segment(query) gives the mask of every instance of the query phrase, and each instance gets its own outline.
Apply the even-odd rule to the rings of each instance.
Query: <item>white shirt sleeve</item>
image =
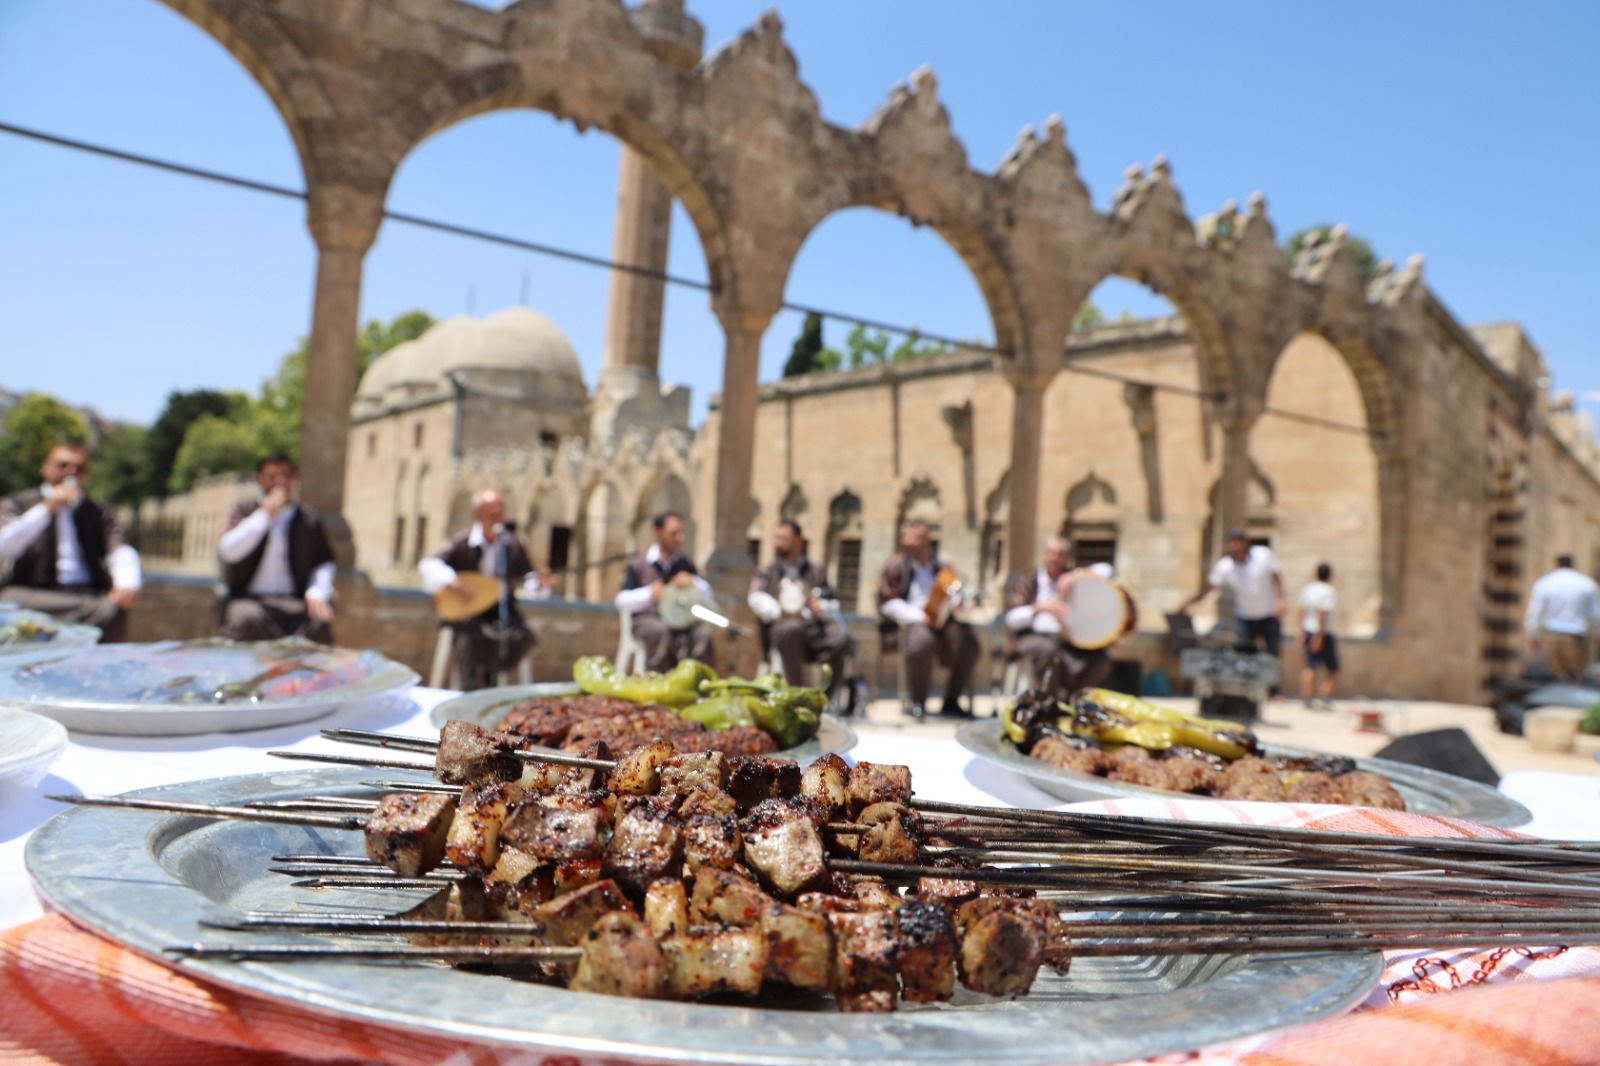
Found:
[[[1545,606],[1543,581],[1534,584],[1527,609],[1525,614],[1524,625],[1526,635],[1531,638],[1538,636],[1541,626]]]
[[[306,598],[319,600],[326,603],[332,600],[334,592],[334,580],[336,572],[336,563],[328,562],[319,565],[313,570],[306,593]]]
[[[537,571],[531,571],[524,577],[521,593],[525,598],[536,601],[548,600],[553,598],[553,585],[544,585]]]
[[[923,609],[915,607],[903,598],[895,598],[885,602],[881,609],[881,614],[894,621],[909,624],[921,623],[926,621],[926,615]]]
[[[431,594],[439,592],[457,579],[457,572],[441,559],[430,556],[419,561],[418,568],[425,590]]]
[[[50,524],[52,517],[47,506],[42,502],[37,504],[0,529],[0,560],[13,560],[25,552]]]
[[[111,552],[107,557],[107,565],[111,575],[114,588],[136,590],[142,588],[142,575],[140,559],[137,550],[128,545],[122,545]]]
[[[712,585],[704,578],[698,575],[694,575],[694,584],[708,604],[715,604],[715,594]]]
[[[762,591],[756,591],[749,594],[747,598],[748,605],[753,612],[761,621],[769,623],[778,619],[782,613],[782,609],[776,598],[769,593]]]
[[[637,613],[649,608],[652,602],[652,593],[651,586],[647,585],[638,588],[621,591],[616,596],[614,602],[618,610],[625,610],[631,613]]]
[[[1230,572],[1230,557],[1224,556],[1214,564],[1207,578],[1207,583],[1214,588],[1219,588],[1225,583]]]
[[[1023,604],[1008,610],[1005,615],[1005,623],[1008,628],[1015,631],[1022,632],[1031,629],[1034,619],[1034,606],[1029,604]]]
[[[259,507],[231,529],[222,534],[218,542],[218,554],[225,563],[234,564],[241,562],[262,542],[269,532],[271,520],[264,509]]]
[[[1270,548],[1258,545],[1251,550],[1260,552],[1260,556],[1266,564],[1266,568],[1269,573],[1280,573],[1280,568],[1274,552]]]

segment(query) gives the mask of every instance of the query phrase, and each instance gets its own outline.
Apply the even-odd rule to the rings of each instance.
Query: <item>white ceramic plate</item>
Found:
[[[34,623],[47,629],[50,639],[33,642],[7,642],[0,639],[0,671],[9,670],[38,662],[66,657],[98,643],[102,634],[100,629],[93,626],[62,622],[39,612],[7,605],[0,612],[0,629],[21,623]]]
[[[17,708],[0,707],[0,786],[31,788],[41,781],[50,766],[66,747],[68,736],[66,728],[52,719]]]

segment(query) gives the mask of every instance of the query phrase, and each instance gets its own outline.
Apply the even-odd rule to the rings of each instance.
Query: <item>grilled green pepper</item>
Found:
[[[781,749],[793,747],[814,736],[820,726],[820,717],[827,705],[826,689],[789,686],[783,678],[773,675],[748,680],[736,678],[706,681],[701,684],[701,692],[711,699],[721,695],[738,694],[754,718],[755,724],[772,736]]]
[[[1172,727],[1172,744],[1192,747],[1232,761],[1259,749],[1254,735],[1236,723],[1193,716],[1130,696],[1102,689],[1090,689],[1079,695],[1079,699],[1125,716],[1137,722],[1162,723]]]
[[[619,676],[609,659],[599,656],[579,658],[574,666],[573,678],[584,693],[611,696],[642,704],[651,704],[678,709],[694,703],[701,698],[699,686],[703,682],[716,680],[717,674],[707,665],[694,659],[684,659],[670,672],[625,676]]]
[[[758,724],[750,705],[760,703],[757,698],[728,693],[723,693],[699,701],[678,711],[680,718],[701,724],[709,731],[725,730],[737,726]]]

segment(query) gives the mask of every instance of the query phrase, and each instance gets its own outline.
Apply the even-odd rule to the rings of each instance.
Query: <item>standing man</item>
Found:
[[[1556,569],[1542,577],[1534,584],[1525,618],[1525,629],[1531,650],[1542,651],[1552,673],[1565,680],[1580,680],[1591,658],[1592,645],[1600,635],[1600,593],[1594,580],[1575,570],[1573,556],[1564,553],[1556,561]]]
[[[1064,625],[1069,608],[1065,600],[1065,592],[1078,572],[1073,566],[1072,546],[1065,537],[1055,536],[1046,540],[1041,567],[1033,573],[1021,575],[1012,586],[1005,618],[1006,627],[1016,636],[1015,652],[1031,660],[1036,685],[1042,686],[1052,663],[1056,663],[1056,690],[1062,697],[1069,697],[1080,689],[1100,686],[1110,675],[1112,667],[1107,649],[1081,649],[1069,643],[1064,636]]]
[[[502,576],[499,568],[502,549],[505,561],[504,575],[514,588],[521,582],[524,594],[536,599],[548,598],[554,583],[549,571],[536,575],[524,546],[504,525],[505,499],[491,489],[475,494],[472,506],[473,526],[449,538],[436,554],[420,561],[418,568],[426,591],[435,595],[443,591],[465,603],[475,595],[461,574],[478,574],[498,581]],[[491,686],[496,676],[505,674],[536,646],[536,637],[517,610],[514,593],[506,614],[505,657],[501,659],[500,605],[498,601],[474,617],[449,624],[454,632],[452,647],[457,682],[466,692]]]
[[[822,662],[830,669],[829,696],[843,679],[851,637],[833,620],[837,597],[829,585],[824,569],[807,558],[802,530],[792,519],[779,520],[772,536],[776,560],[753,576],[747,602],[762,624],[766,644],[777,649],[782,660],[785,679],[792,685],[804,685],[804,665],[808,662]]]
[[[1178,613],[1186,613],[1198,602],[1214,590],[1226,586],[1233,592],[1240,650],[1255,651],[1260,644],[1276,660],[1281,652],[1281,620],[1285,610],[1284,592],[1279,565],[1271,549],[1263,545],[1251,545],[1244,529],[1234,528],[1228,532],[1226,553],[1215,564],[1201,590],[1178,608]]]
[[[0,584],[0,599],[70,622],[99,626],[104,642],[117,642],[126,636],[126,612],[136,604],[142,582],[139,555],[127,542],[111,508],[85,497],[80,482],[88,473],[88,452],[81,442],[62,442],[52,447],[41,467],[42,485],[0,499],[0,564],[9,564],[9,573]]]
[[[1323,709],[1332,710],[1332,698],[1339,669],[1337,645],[1332,623],[1338,597],[1331,583],[1333,571],[1329,563],[1320,563],[1316,570],[1316,580],[1305,585],[1299,595],[1301,638],[1305,664],[1301,676],[1301,696],[1307,707],[1315,707],[1320,703]],[[1313,698],[1318,667],[1324,671],[1319,700]]]
[[[220,635],[227,639],[245,641],[275,640],[298,635],[322,644],[332,644],[334,556],[318,512],[291,499],[297,469],[289,456],[274,452],[258,461],[256,479],[262,495],[256,500],[237,503],[230,512],[217,546],[227,590]]]
[[[711,603],[714,595],[710,584],[701,577],[691,560],[680,554],[686,530],[682,516],[673,510],[656,515],[652,520],[654,544],[630,562],[624,574],[623,590],[614,598],[617,609],[632,612],[632,635],[645,652],[647,669],[651,671],[668,671],[684,658],[692,658],[710,664],[713,651],[711,628],[698,620],[684,629],[673,629],[661,618],[657,608],[666,590],[696,589],[704,602]]]
[[[968,626],[952,616],[930,622],[925,613],[939,573],[947,567],[935,556],[929,525],[921,520],[910,520],[901,527],[901,552],[891,559],[882,573],[878,595],[880,626],[886,638],[903,626],[906,646],[900,649],[904,659],[910,707],[907,712],[914,718],[924,717],[935,661],[949,669],[941,711],[942,715],[971,716],[959,706],[959,697],[966,690],[980,651],[976,636]]]

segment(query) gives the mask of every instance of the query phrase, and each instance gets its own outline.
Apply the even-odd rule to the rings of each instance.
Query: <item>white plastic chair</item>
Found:
[[[1013,697],[1036,686],[1036,680],[1032,660],[1025,656],[1019,656],[1007,663],[1002,684],[1002,696]]]
[[[620,675],[643,674],[647,668],[647,661],[644,649],[634,640],[631,623],[633,612],[619,607],[619,641],[614,663],[615,670]]]
[[[429,686],[435,688],[445,687],[446,682],[452,688],[459,687],[459,679],[451,667],[451,652],[453,647],[454,631],[450,626],[440,626],[428,682]],[[524,656],[517,664],[518,682],[525,685],[534,683],[530,656]]]

